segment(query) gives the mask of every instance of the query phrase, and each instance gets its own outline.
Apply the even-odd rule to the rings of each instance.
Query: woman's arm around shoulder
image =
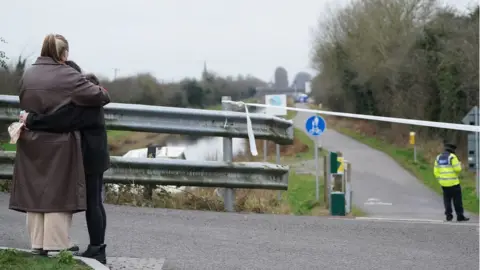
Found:
[[[100,86],[94,84],[88,80],[87,80],[85,76],[75,70],[71,68],[63,68],[61,76],[62,84],[66,86],[71,91],[70,96],[73,103],[80,106],[104,106],[110,102],[110,97],[107,91]]]

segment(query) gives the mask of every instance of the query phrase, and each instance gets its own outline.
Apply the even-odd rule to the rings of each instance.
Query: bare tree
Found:
[[[452,122],[459,122],[465,113],[474,105],[478,104],[478,60],[479,56],[478,7],[468,14],[462,14],[450,8],[439,7],[434,0],[358,0],[330,14],[321,20],[315,33],[311,58],[312,66],[318,71],[318,75],[313,79],[312,88],[314,96],[331,109],[358,113]]]

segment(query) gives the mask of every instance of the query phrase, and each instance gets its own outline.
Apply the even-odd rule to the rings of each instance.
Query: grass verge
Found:
[[[56,270],[92,270],[92,268],[75,259],[70,253],[65,251],[61,253],[55,257],[50,257],[34,255],[30,253],[16,250],[14,249],[5,249],[0,251],[0,269],[5,270],[25,270],[29,269]]]
[[[324,184],[323,178],[319,178],[319,201],[316,201],[316,196],[315,191],[316,185],[315,176],[308,174],[296,174],[295,172],[291,172],[289,179],[289,185],[288,192],[286,192],[286,196],[292,213],[296,215],[328,215],[329,213],[324,204]]]
[[[433,174],[433,162],[427,159],[422,151],[417,150],[417,162],[413,162],[413,148],[408,148],[396,146],[375,138],[367,136],[344,127],[337,127],[336,130],[348,136],[373,148],[384,152],[390,156],[403,167],[412,173],[418,179],[427,186],[439,194],[443,194],[441,187],[438,183]],[[463,172],[461,176],[461,180],[463,200],[464,208],[472,213],[479,214],[479,201],[475,191],[475,182],[474,175],[469,172]]]

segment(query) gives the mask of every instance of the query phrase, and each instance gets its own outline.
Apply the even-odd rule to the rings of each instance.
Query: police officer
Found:
[[[452,199],[457,217],[457,221],[467,221],[470,219],[464,216],[462,200],[461,188],[458,175],[459,175],[462,169],[461,164],[455,154],[456,146],[451,143],[444,143],[444,152],[437,156],[434,166],[434,174],[439,183],[442,187],[446,219],[448,221],[453,221],[452,206]]]

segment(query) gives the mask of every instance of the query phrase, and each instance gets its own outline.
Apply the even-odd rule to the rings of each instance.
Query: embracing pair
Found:
[[[32,250],[36,253],[42,255],[61,250],[68,250],[85,257],[93,258],[105,264],[106,260],[105,243],[106,216],[102,198],[103,184],[103,174],[110,165],[104,117],[103,106],[110,102],[110,97],[94,75],[83,75],[81,69],[74,62],[68,61],[69,45],[64,36],[51,34],[44,39],[41,55],[31,67],[25,71],[20,88],[20,108],[26,112],[20,115],[20,121],[25,123],[18,140],[9,209],[27,213],[27,226],[30,237]],[[79,247],[71,243],[69,235],[73,214],[85,211],[90,243],[86,250],[79,254]]]

